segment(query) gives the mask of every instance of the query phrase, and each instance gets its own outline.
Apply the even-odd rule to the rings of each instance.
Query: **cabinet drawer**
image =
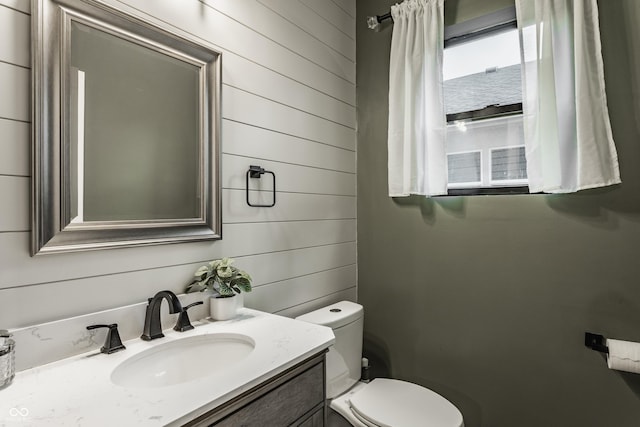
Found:
[[[324,363],[319,363],[281,385],[213,425],[217,427],[244,427],[289,426],[305,415],[324,403]],[[323,424],[307,424],[311,426],[321,425]]]
[[[325,425],[324,420],[324,416],[325,408],[323,407],[319,409],[308,418],[304,421],[297,425],[297,427],[324,427]]]
[[[182,427],[293,427],[297,426],[312,427],[323,427],[325,423],[325,350],[287,370],[269,379],[231,400],[186,423]]]

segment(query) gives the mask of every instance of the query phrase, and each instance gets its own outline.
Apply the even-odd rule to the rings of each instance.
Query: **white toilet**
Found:
[[[360,382],[363,333],[363,306],[352,302],[344,301],[297,317],[298,320],[331,327],[336,337],[335,342],[327,354],[326,375],[327,398],[331,400],[330,407],[340,414],[354,426],[359,427],[464,427],[462,414],[453,404],[438,394],[424,387],[404,381],[381,378],[375,379],[368,383]]]

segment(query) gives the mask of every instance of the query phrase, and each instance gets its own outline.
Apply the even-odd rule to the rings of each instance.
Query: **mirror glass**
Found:
[[[199,67],[101,31],[73,21],[71,27],[71,59],[70,64],[71,82],[70,115],[71,127],[70,161],[72,193],[72,222],[197,218],[200,214],[198,179],[200,175],[198,160],[199,149],[198,116]]]
[[[221,238],[219,171],[219,133],[220,53],[192,40],[174,34],[90,0],[38,0],[32,23],[37,29],[34,44],[34,66],[33,225],[33,254],[50,253],[150,244],[171,243]]]

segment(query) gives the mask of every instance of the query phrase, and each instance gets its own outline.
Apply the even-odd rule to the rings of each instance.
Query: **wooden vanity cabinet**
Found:
[[[186,427],[285,427],[289,426],[302,427],[324,427],[326,422],[325,359],[324,351],[264,382],[239,396],[184,425]]]

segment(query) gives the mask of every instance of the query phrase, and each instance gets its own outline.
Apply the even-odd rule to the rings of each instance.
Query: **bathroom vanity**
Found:
[[[270,426],[289,425],[309,427],[323,426],[325,417],[325,397],[324,374],[325,352],[334,340],[333,332],[328,328],[245,308],[233,320],[193,322],[195,329],[181,333],[169,329],[164,331],[165,337],[150,341],[137,339],[125,341],[126,350],[107,355],[96,350],[17,373],[12,385],[0,391],[0,426],[27,425],[50,426],[100,426],[123,425],[150,426]]]
[[[284,426],[321,427],[325,425],[325,383],[324,379],[325,365],[325,357],[323,352],[281,374],[268,380],[235,399],[184,425],[196,427],[214,426],[219,427],[255,426]]]

